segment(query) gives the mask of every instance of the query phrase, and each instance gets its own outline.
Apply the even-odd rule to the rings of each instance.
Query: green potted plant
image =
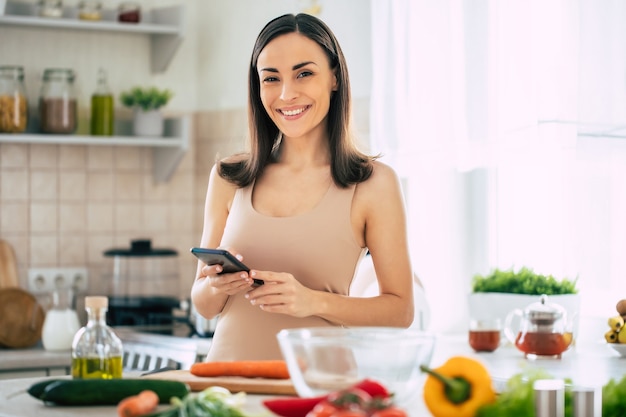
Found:
[[[122,92],[120,98],[123,105],[133,109],[134,113],[133,126],[133,131],[136,136],[148,136],[150,137],[163,135],[163,118],[161,108],[167,104],[174,94],[169,89],[159,89],[155,87],[134,87],[128,91]]]
[[[563,279],[557,280],[554,276],[538,274],[526,267],[522,267],[519,271],[494,269],[490,274],[484,276],[479,274],[475,275],[472,282],[472,291],[475,293],[506,293],[515,294],[538,295],[547,294],[545,295],[575,294],[578,292],[576,288],[576,280]]]
[[[503,323],[510,312],[516,309],[523,310],[531,304],[540,301],[541,294],[547,295],[549,302],[558,304],[565,309],[570,319],[574,321],[574,326],[577,327],[580,304],[580,298],[576,285],[577,281],[565,278],[558,279],[551,275],[536,274],[531,268],[523,267],[518,270],[504,270],[496,268],[486,275],[477,274],[472,278],[471,291],[469,298],[469,313],[471,318],[500,318]]]

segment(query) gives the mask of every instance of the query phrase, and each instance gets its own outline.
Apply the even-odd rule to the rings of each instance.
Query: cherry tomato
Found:
[[[334,405],[335,407],[343,409],[352,409],[363,410],[371,400],[373,398],[368,393],[361,389],[353,387],[335,392],[329,395],[327,401]]]
[[[315,405],[313,409],[306,414],[306,417],[329,417],[333,416],[335,412],[339,411],[339,408],[335,406],[328,401],[324,400]]]
[[[353,387],[363,390],[373,397],[378,397],[387,398],[391,395],[385,386],[374,380],[370,379],[365,379],[360,382]]]
[[[408,416],[407,412],[398,407],[394,406],[390,406],[390,407],[385,408],[377,411],[372,414],[371,413],[371,417],[408,417]]]

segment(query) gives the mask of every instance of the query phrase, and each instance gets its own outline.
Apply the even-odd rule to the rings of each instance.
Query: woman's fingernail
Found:
[[[222,267],[218,265],[216,268],[216,270],[219,274],[220,271],[221,273],[223,269]]]
[[[246,279],[247,277],[248,276],[244,273],[243,272],[240,276],[241,278]]]
[[[254,277],[256,276],[256,271],[252,270],[254,271],[251,271],[251,276]]]

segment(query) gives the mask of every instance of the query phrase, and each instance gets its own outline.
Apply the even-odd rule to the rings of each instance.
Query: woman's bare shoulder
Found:
[[[220,166],[223,164],[237,164],[243,162],[249,158],[249,154],[240,153],[227,156],[216,161],[211,170],[210,177],[211,181],[216,181],[221,182],[225,185],[230,184],[232,187],[237,188],[236,185],[220,174]]]
[[[366,180],[357,184],[355,192],[355,199],[356,207],[366,211],[375,206],[379,206],[381,201],[396,201],[401,199],[402,192],[399,178],[395,170],[388,165],[379,161],[374,161],[372,175]]]
[[[364,189],[368,189],[373,192],[380,191],[380,189],[386,189],[397,186],[399,183],[399,177],[395,170],[390,166],[378,160],[372,162],[373,168],[371,176],[365,181],[358,185]]]
[[[207,197],[216,200],[224,202],[229,206],[229,203],[234,195],[237,188],[237,185],[220,175],[219,170],[219,162],[213,166],[211,170],[208,184]]]

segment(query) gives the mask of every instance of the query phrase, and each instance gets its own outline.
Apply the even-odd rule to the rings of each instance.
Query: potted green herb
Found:
[[[500,318],[503,323],[510,312],[516,309],[524,309],[534,302],[539,302],[542,294],[548,295],[549,302],[558,304],[565,309],[569,318],[573,320],[577,328],[580,299],[576,286],[577,280],[565,279],[558,279],[551,275],[544,275],[536,273],[528,267],[522,267],[519,271],[495,269],[486,275],[477,274],[473,277],[471,287],[472,292],[469,296],[469,313],[471,318]]]
[[[133,131],[136,136],[163,136],[163,118],[161,108],[167,104],[174,94],[168,89],[161,90],[155,87],[141,88],[143,87],[135,87],[130,90],[121,93],[120,98],[123,105],[134,110]]]
[[[545,295],[577,294],[576,284],[576,280],[563,279],[558,280],[551,275],[543,275],[535,273],[530,268],[524,267],[518,271],[494,269],[490,274],[485,276],[478,274],[473,277],[472,290],[475,293],[506,293],[515,294],[538,295],[547,294]]]

